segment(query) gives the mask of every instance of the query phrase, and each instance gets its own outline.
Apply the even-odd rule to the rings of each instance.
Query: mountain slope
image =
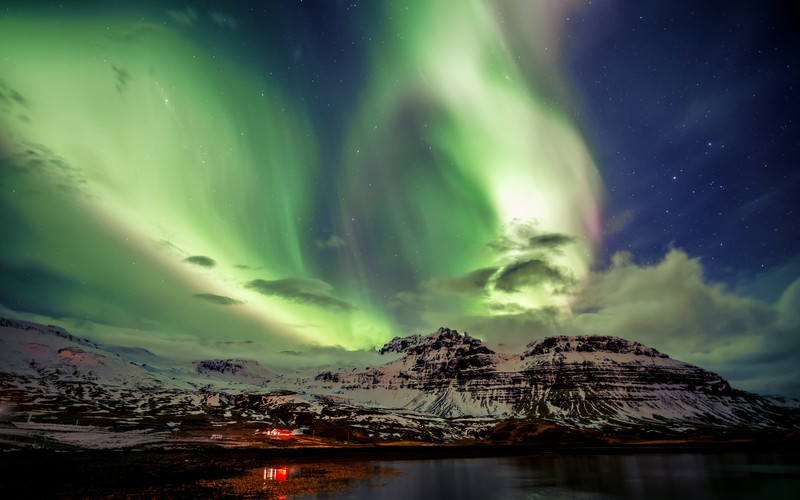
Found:
[[[17,421],[24,417],[69,423],[78,417],[95,425],[121,426],[125,429],[146,427],[174,431],[187,428],[192,422],[210,429],[253,423],[308,428],[313,432],[344,440],[359,439],[448,441],[514,434],[537,435],[543,429],[573,438],[579,432],[634,435],[642,431],[671,435],[790,432],[798,430],[798,401],[764,397],[735,390],[720,376],[672,358],[642,344],[608,336],[558,336],[531,342],[521,354],[499,354],[471,336],[444,327],[430,335],[395,338],[378,351],[386,362],[366,367],[340,367],[303,374],[280,373],[248,360],[203,360],[181,364],[139,348],[108,347],[72,335],[60,328],[0,318],[0,417]]]
[[[402,357],[378,367],[359,371],[348,369],[320,373],[314,381],[305,381],[309,389],[348,397],[368,405],[393,406],[447,418],[466,416],[549,419],[584,427],[610,428],[639,426],[692,427],[704,426],[769,428],[786,426],[785,408],[775,405],[773,400],[733,389],[722,377],[692,365],[674,359],[642,344],[608,336],[565,336],[548,338],[530,343],[522,354],[517,356],[494,353],[479,340],[442,327],[430,337],[396,338],[382,348],[381,353],[401,353]]]

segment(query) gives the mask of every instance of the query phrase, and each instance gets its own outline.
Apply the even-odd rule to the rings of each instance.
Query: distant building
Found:
[[[265,435],[271,439],[292,439],[294,436],[293,431],[289,429],[274,428],[269,430],[263,431],[260,433]]]

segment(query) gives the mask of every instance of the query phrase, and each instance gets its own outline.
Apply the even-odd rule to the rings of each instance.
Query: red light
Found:
[[[286,480],[288,476],[288,467],[281,467],[279,468],[265,468],[265,472],[264,477],[265,480],[282,481]]]

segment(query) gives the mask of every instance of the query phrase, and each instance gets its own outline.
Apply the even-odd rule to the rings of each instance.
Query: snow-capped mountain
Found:
[[[346,396],[363,404],[384,407],[399,407],[441,417],[532,418],[554,420],[578,426],[602,428],[648,426],[690,427],[703,426],[772,428],[787,425],[784,408],[776,405],[774,400],[735,390],[720,376],[670,357],[642,344],[608,336],[568,336],[552,337],[530,343],[521,355],[497,354],[476,338],[444,327],[428,337],[395,338],[381,349],[380,353],[401,353],[401,357],[378,367],[361,370],[344,369],[321,372],[313,381],[306,381],[306,386],[314,391]]]
[[[31,415],[57,422],[80,418],[102,425],[150,426],[176,430],[179,422],[202,421],[211,426],[226,426],[238,422],[262,422],[311,428],[323,435],[352,439],[353,433],[384,440],[415,439],[442,441],[489,436],[505,421],[544,422],[575,430],[630,433],[643,429],[656,433],[729,432],[790,432],[798,429],[798,402],[759,396],[734,389],[720,376],[670,357],[642,344],[608,336],[559,336],[531,342],[521,354],[496,353],[479,339],[444,327],[429,336],[415,335],[391,340],[378,351],[385,362],[367,367],[340,367],[301,373],[280,373],[248,360],[202,360],[182,365],[143,349],[108,347],[72,335],[61,328],[0,318],[0,417],[16,419]]]

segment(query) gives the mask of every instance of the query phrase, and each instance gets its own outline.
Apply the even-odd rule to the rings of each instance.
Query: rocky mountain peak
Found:
[[[391,341],[387,343],[378,351],[381,355],[389,353],[404,353],[409,347],[413,347],[419,344],[423,338],[421,335],[411,335],[413,336],[401,337],[394,337]]]
[[[495,353],[483,344],[481,340],[470,336],[465,331],[462,335],[458,330],[440,327],[437,331],[427,336],[415,335],[402,338],[398,336],[378,350],[380,354],[395,352],[427,357],[428,354],[439,357],[446,353],[450,355],[463,356],[482,354],[490,355]]]
[[[195,362],[196,369],[198,373],[203,373],[214,372],[235,374],[245,369],[245,362],[241,360],[234,360],[232,359],[224,360],[218,359],[220,360],[203,360]]]
[[[402,363],[424,380],[457,380],[474,376],[480,372],[490,371],[494,369],[494,352],[483,344],[481,340],[470,336],[466,332],[462,334],[456,330],[442,327],[432,334],[425,337],[416,336],[409,338],[408,346],[402,351],[404,354]]]
[[[658,358],[669,358],[669,356],[643,344],[612,336],[592,335],[579,335],[577,336],[557,336],[549,337],[529,343],[523,357],[566,352],[604,352],[618,354],[630,354]]]

